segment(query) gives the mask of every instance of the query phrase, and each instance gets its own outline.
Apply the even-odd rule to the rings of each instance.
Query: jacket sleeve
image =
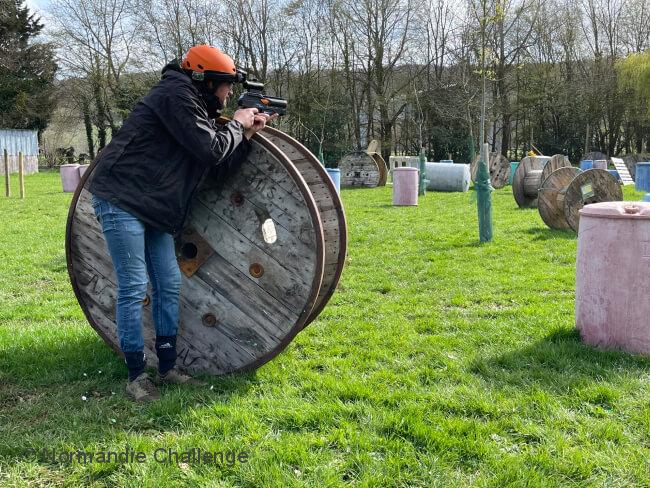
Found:
[[[243,136],[242,142],[238,145],[230,156],[215,167],[213,167],[211,173],[215,178],[220,179],[237,170],[241,164],[247,157],[252,147],[251,142],[244,137]]]
[[[190,92],[180,90],[172,94],[164,93],[154,98],[142,100],[159,118],[172,135],[194,158],[207,166],[217,165],[232,156],[244,138],[244,129],[242,124],[237,121],[230,121],[223,126],[222,130],[215,131],[208,118],[206,110]]]

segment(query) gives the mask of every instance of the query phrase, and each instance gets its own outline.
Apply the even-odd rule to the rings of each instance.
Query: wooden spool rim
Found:
[[[308,160],[319,175],[328,189],[331,195],[337,215],[339,219],[339,247],[338,260],[335,273],[329,288],[312,310],[304,326],[309,325],[322,311],[329,301],[335,291],[340,279],[345,263],[347,252],[347,223],[343,206],[342,201],[330,176],[314,154],[298,141],[289,135],[281,131],[271,127],[266,127],[262,132],[267,131],[274,136],[285,141],[301,152],[304,158]]]
[[[228,372],[228,374],[255,370],[281,353],[293,339],[304,327],[317,299],[322,281],[324,269],[324,235],[322,225],[315,201],[304,180],[296,168],[278,148],[267,139],[257,133],[252,138],[273,155],[287,171],[294,181],[305,201],[313,224],[317,246],[315,271],[310,293],[306,301],[306,305],[296,321],[291,328],[276,346],[250,363]],[[68,214],[65,243],[66,257],[68,272],[76,298],[91,326],[116,353],[123,356],[118,344],[112,342],[111,338],[105,335],[94,319],[82,297],[81,289],[73,272],[73,267],[71,243],[72,228],[75,212],[79,198],[87,180],[95,169],[97,163],[95,159],[84,173],[73,195]]]
[[[548,202],[542,195],[548,192],[565,193],[569,185],[560,187],[556,182],[566,175],[573,175],[573,178],[582,172],[580,169],[572,166],[567,166],[556,169],[543,181],[539,190],[538,205],[538,210],[542,219],[547,226],[552,229],[571,229],[566,219],[564,206],[562,203],[561,208],[557,208],[557,199],[553,202]],[[559,226],[552,217],[556,215],[561,215],[564,219]]]
[[[566,156],[560,154],[556,154],[545,164],[542,170],[542,177],[540,186],[540,190],[544,185],[544,181],[554,172],[558,169],[565,167],[570,167],[572,166],[570,162]]]
[[[377,186],[385,186],[387,181],[387,169],[385,161],[380,153],[374,152],[367,152],[373,159],[377,165],[379,170],[380,178],[379,182]]]

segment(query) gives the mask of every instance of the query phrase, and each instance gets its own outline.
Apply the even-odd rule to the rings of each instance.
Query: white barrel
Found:
[[[442,163],[438,163],[426,162],[426,176],[429,181],[427,185],[427,190],[434,191],[464,192],[468,191],[470,184],[470,165],[464,164]]]

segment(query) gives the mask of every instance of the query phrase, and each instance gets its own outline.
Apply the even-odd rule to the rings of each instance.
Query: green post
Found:
[[[426,160],[424,148],[423,146],[420,151],[419,160],[419,178],[418,195],[426,195],[426,186],[427,182],[426,177]]]
[[[482,148],[478,169],[474,186],[477,195],[479,227],[479,234],[480,242],[491,242],[493,237],[492,228],[492,203],[491,194],[493,190],[489,177],[488,165],[489,155],[488,144],[484,144]]]

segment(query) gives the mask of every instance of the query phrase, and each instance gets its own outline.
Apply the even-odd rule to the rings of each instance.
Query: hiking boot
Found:
[[[145,371],[132,381],[128,382],[125,389],[127,396],[137,402],[151,402],[159,399],[160,395],[155,386]]]
[[[177,365],[172,368],[163,375],[159,373],[157,374],[156,381],[157,384],[186,384],[196,386],[206,386],[206,383],[191,377],[191,376],[179,369]]]

